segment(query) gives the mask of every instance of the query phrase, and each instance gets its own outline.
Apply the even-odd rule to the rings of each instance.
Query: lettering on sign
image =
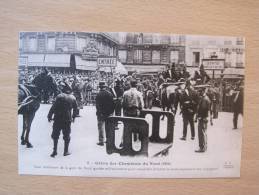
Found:
[[[223,69],[224,69],[225,60],[203,60],[202,65],[203,63],[204,69],[216,70]]]
[[[117,60],[116,57],[100,57],[102,58],[98,58],[97,61],[98,66],[103,67],[115,67],[116,65]]]

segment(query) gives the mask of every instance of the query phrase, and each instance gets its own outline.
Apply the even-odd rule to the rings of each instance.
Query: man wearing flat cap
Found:
[[[111,116],[114,111],[114,106],[113,97],[112,93],[105,89],[107,88],[105,81],[101,81],[100,80],[99,85],[100,90],[96,97],[96,109],[97,121],[99,137],[99,142],[96,144],[102,146],[104,145],[104,136],[105,124],[105,120],[110,116]]]

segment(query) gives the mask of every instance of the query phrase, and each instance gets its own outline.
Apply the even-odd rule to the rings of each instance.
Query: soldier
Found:
[[[102,146],[104,145],[104,135],[105,121],[114,111],[114,105],[112,93],[105,89],[107,87],[104,81],[100,81],[99,84],[100,91],[99,92],[96,97],[96,111],[98,126],[99,140],[100,141],[96,144]]]
[[[202,65],[201,63],[200,70],[201,83],[204,84],[208,83],[210,80],[210,78],[206,71],[205,71],[203,63]]]
[[[236,93],[233,94],[233,127],[234,125],[233,129],[237,129],[238,119],[239,114],[243,115],[243,103],[244,95],[244,91],[242,86],[238,86],[236,90]]]
[[[211,101],[212,111],[214,120],[215,119],[219,118],[218,117],[219,106],[220,100],[220,90],[217,84],[215,83],[214,82],[214,86],[209,88],[207,94]]]
[[[58,138],[59,140],[60,131],[62,131],[64,142],[64,156],[71,155],[68,151],[70,140],[71,126],[71,122],[74,122],[74,120],[76,116],[77,105],[75,97],[71,94],[72,91],[70,87],[65,82],[60,85],[62,93],[57,96],[55,101],[52,106],[48,114],[48,119],[49,123],[52,119],[53,114],[54,115],[54,119],[52,135],[51,136],[53,140],[54,144],[53,151],[51,155],[49,156],[54,157],[57,155]],[[71,112],[73,108],[73,113],[71,117]]]
[[[84,96],[83,98],[84,102],[84,105],[88,105],[86,104],[91,103],[90,99],[91,100],[90,96],[91,98],[92,87],[90,81],[90,79],[88,78],[86,78],[85,81],[83,88],[83,92]]]
[[[124,91],[122,85],[121,86],[121,82],[118,78],[115,82],[115,86],[112,88],[111,89],[112,95],[113,93],[113,98],[115,106],[115,115],[117,116],[121,116],[122,103],[122,99]]]
[[[187,79],[189,79],[190,75],[190,74],[187,70],[185,66],[184,66],[181,74],[182,76],[182,78]]]
[[[180,103],[181,111],[183,119],[183,137],[179,139],[184,140],[186,140],[187,131],[187,127],[189,123],[190,124],[191,132],[191,139],[194,140],[195,136],[194,119],[194,115],[196,111],[197,105],[198,99],[197,101],[197,96],[196,92],[192,89],[191,85],[190,80],[187,80],[186,83],[186,87],[181,96]]]
[[[195,86],[198,88],[199,98],[199,104],[198,102],[196,117],[195,121],[196,123],[198,119],[198,132],[199,146],[199,150],[194,151],[197,152],[205,152],[207,149],[207,134],[206,130],[207,130],[208,117],[209,115],[212,116],[211,107],[211,102],[209,98],[206,93],[206,87],[208,87],[208,85],[201,85],[199,86]],[[211,119],[211,123],[212,125],[212,121]]]
[[[78,107],[77,109],[77,113],[76,116],[78,117],[80,116],[79,113],[81,108],[82,110],[82,96],[81,92],[83,87],[82,86],[82,85],[79,80],[76,76],[74,76],[74,80],[71,86],[72,88],[73,93],[76,99]]]

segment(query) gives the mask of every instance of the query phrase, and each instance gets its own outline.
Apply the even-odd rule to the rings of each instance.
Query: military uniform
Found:
[[[121,87],[120,83],[117,83],[120,81],[117,81],[116,84],[111,90],[114,98],[113,98],[115,106],[115,115],[117,116],[121,116],[122,103],[122,99],[123,93],[124,92],[122,86]]]
[[[100,90],[96,97],[96,112],[98,125],[99,141],[97,144],[102,146],[103,144],[104,146],[104,135],[105,121],[114,111],[114,106],[113,97],[112,93],[106,90],[105,89],[105,84],[104,82],[100,82],[99,84]]]
[[[244,93],[243,88],[242,88],[237,91],[237,92],[233,94],[233,127],[234,125],[233,129],[237,129],[238,119],[239,114],[242,114],[243,116],[243,109]]]
[[[57,154],[57,146],[60,133],[62,131],[64,142],[64,156],[69,155],[68,150],[68,148],[70,140],[71,126],[71,122],[74,121],[75,116],[76,118],[76,113],[77,105],[75,97],[71,94],[62,93],[57,96],[57,97],[48,114],[48,120],[51,121],[52,119],[53,114],[54,116],[53,130],[51,136],[54,142],[54,145],[53,152],[50,157],[55,157]],[[73,112],[72,114],[72,110],[73,108]]]
[[[183,136],[181,139],[186,141],[187,129],[188,124],[190,124],[191,132],[191,138],[194,139],[195,137],[194,119],[194,115],[196,111],[197,105],[197,95],[195,91],[191,89],[185,89],[182,95],[181,94],[181,98],[180,102],[182,114],[183,120]]]
[[[198,121],[198,130],[199,146],[199,150],[196,150],[196,152],[205,152],[207,149],[207,131],[206,133],[208,120],[209,113],[211,110],[211,102],[209,98],[206,94],[203,94],[200,98],[200,100],[197,109],[197,113],[196,117]]]

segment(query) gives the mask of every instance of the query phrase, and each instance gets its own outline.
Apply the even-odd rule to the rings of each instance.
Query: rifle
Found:
[[[161,155],[162,156],[167,156],[169,154],[169,150],[172,146],[172,144],[170,145],[164,149],[154,155],[153,156],[153,157],[157,157]]]

